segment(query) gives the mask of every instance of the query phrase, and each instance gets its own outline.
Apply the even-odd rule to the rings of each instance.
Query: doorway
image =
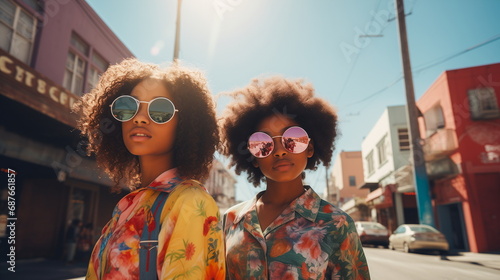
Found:
[[[449,243],[450,247],[450,251],[469,251],[468,239],[466,234],[464,221],[463,214],[462,203],[454,203],[452,204],[442,205],[438,205],[437,208],[438,215],[440,227],[439,228],[441,232],[445,235]]]

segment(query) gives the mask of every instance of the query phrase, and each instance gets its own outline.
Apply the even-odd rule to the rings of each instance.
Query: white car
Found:
[[[417,224],[403,224],[398,227],[389,238],[389,248],[393,250],[398,249],[402,249],[403,251],[408,253],[413,251],[422,250],[436,250],[442,253],[446,253],[449,249],[449,245],[444,235],[433,227],[427,225]]]

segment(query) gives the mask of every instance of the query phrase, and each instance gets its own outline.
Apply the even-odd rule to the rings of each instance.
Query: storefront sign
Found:
[[[71,109],[73,105],[78,99],[76,95],[69,93],[46,77],[44,77],[33,69],[21,62],[4,51],[0,49],[0,77],[2,81],[0,88],[0,94],[4,95],[52,117],[62,122],[73,126],[75,122],[74,120],[75,116],[71,114]]]
[[[482,163],[500,163],[500,145],[485,145],[484,148],[485,150],[486,151],[481,153],[481,159]]]

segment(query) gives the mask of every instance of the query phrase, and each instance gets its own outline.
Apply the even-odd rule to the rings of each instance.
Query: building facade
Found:
[[[207,190],[212,196],[218,204],[221,215],[230,207],[236,204],[235,194],[236,184],[236,180],[231,172],[219,161],[215,159],[211,168],[208,179],[204,183]]]
[[[1,184],[0,217],[0,244],[2,253],[7,245],[14,245],[15,257],[19,259],[34,258],[61,258],[64,252],[65,234],[70,222],[74,219],[93,224],[96,237],[110,217],[116,202],[124,195],[110,194],[110,180],[97,167],[93,159],[85,155],[84,148],[86,144],[75,128],[76,116],[71,110],[72,105],[95,85],[99,76],[108,66],[133,55],[84,0],[67,1],[0,0],[0,174],[5,183],[14,176],[13,185]],[[6,227],[7,222],[15,224],[15,230]],[[15,244],[9,243],[11,235],[15,234]]]
[[[421,134],[425,139],[423,148],[425,156],[427,171],[431,184],[435,216],[441,230],[446,235],[452,249],[476,252],[500,252],[500,205],[498,201],[500,195],[500,63],[475,67],[446,71],[436,80],[416,103],[423,116],[419,121]]]
[[[408,133],[406,110],[405,106],[391,106],[386,109],[362,142],[362,151],[364,178],[365,184],[360,188],[366,188],[370,191],[365,200],[371,208],[372,213],[371,220],[380,222],[391,231],[395,230],[398,225],[405,223],[418,223],[418,218],[410,155],[410,145]]]
[[[344,210],[355,220],[369,220],[369,215],[368,210],[366,205],[363,200],[370,191],[366,189],[359,189],[360,186],[364,185],[363,164],[361,151],[341,151],[336,157],[332,168],[328,188],[324,193],[325,199]]]

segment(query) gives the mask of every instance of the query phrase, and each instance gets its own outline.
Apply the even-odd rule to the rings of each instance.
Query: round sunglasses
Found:
[[[274,142],[273,138],[281,137],[281,142],[284,148],[288,151],[295,154],[302,153],[307,149],[310,139],[306,131],[302,128],[297,126],[293,126],[285,130],[281,136],[273,136],[273,137],[266,133],[262,132],[256,132],[251,135],[248,140],[248,149],[252,155],[258,158],[264,158],[270,155],[274,150]]]
[[[166,123],[171,120],[178,111],[175,107],[172,101],[165,97],[158,97],[148,102],[146,101],[141,101],[129,95],[123,95],[118,97],[114,100],[110,106],[113,117],[117,120],[121,122],[125,122],[131,120],[137,113],[139,109],[139,104],[144,103],[148,104],[148,114],[150,118],[153,122],[158,124],[162,124]]]

